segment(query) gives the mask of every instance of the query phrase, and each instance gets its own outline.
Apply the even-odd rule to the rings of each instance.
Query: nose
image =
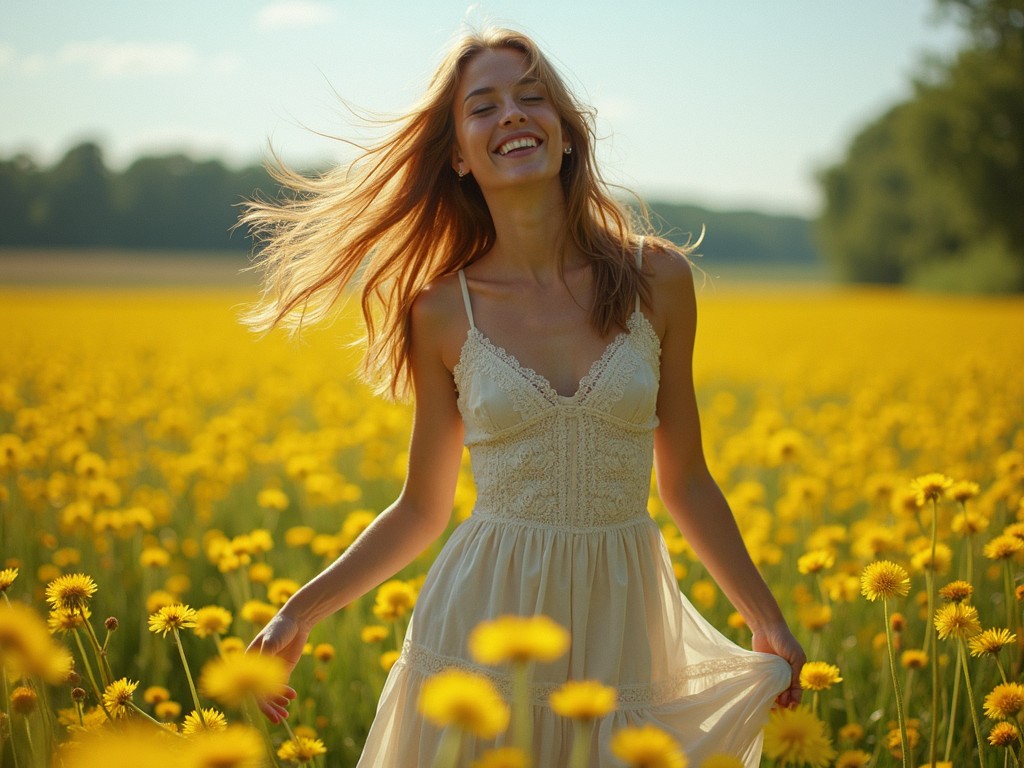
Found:
[[[517,123],[526,123],[527,117],[517,101],[513,99],[506,101],[501,121],[501,125],[511,125]]]

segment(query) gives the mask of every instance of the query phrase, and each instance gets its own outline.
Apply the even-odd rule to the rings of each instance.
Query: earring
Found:
[[[465,176],[466,172],[460,164],[459,169],[458,167],[457,172],[459,179],[461,179]]]
[[[566,147],[563,150],[563,154],[566,155],[571,155],[572,153],[572,147],[571,145]]]

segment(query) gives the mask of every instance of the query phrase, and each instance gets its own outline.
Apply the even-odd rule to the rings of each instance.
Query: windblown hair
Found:
[[[289,192],[282,200],[249,200],[239,224],[248,225],[259,246],[257,268],[263,273],[262,299],[242,318],[253,330],[266,331],[280,324],[293,331],[325,317],[357,274],[367,335],[362,374],[378,391],[394,398],[406,398],[410,389],[411,308],[418,295],[431,281],[457,271],[488,252],[495,243],[495,229],[481,190],[471,175],[460,180],[451,166],[456,138],[453,107],[460,78],[469,61],[484,50],[509,49],[523,53],[529,74],[545,84],[574,151],[563,158],[560,178],[566,201],[566,226],[560,252],[569,241],[590,260],[596,294],[589,318],[593,327],[604,336],[615,326],[624,327],[637,293],[649,303],[649,283],[634,261],[638,227],[650,228],[641,202],[639,222],[612,197],[595,164],[594,111],[578,101],[531,39],[509,29],[491,29],[462,37],[440,64],[423,99],[408,114],[395,120],[396,129],[382,141],[363,150],[354,161],[312,178],[290,170],[278,161],[269,171]],[[650,245],[672,246],[666,241],[652,238]]]

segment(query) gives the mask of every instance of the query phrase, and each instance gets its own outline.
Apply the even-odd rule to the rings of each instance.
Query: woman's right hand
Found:
[[[289,675],[301,656],[309,635],[309,628],[304,627],[283,612],[279,612],[257,635],[249,645],[246,652],[267,655],[274,655],[283,660]],[[295,689],[285,685],[279,695],[258,701],[259,708],[270,721],[275,724],[288,717],[288,703],[297,696]]]

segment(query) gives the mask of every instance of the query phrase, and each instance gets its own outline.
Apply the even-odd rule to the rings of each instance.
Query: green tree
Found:
[[[942,7],[957,15],[969,33],[970,43],[949,64],[934,63],[915,84],[915,97],[895,107],[864,128],[851,143],[844,161],[820,174],[826,202],[817,230],[824,251],[847,279],[863,282],[900,283],[978,290],[1024,290],[1024,124],[1024,0],[943,0]]]

